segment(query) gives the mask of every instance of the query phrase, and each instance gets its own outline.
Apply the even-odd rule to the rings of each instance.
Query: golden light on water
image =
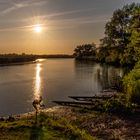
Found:
[[[43,59],[38,59],[34,62],[43,62],[45,60]]]
[[[42,64],[41,63],[37,63],[36,66],[36,72],[34,84],[34,99],[38,99],[41,95],[41,78],[40,74],[42,69],[41,66]]]

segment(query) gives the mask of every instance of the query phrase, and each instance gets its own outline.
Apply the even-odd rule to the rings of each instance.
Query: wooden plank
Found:
[[[95,103],[93,102],[84,102],[70,101],[53,101],[53,102],[58,104],[61,105],[95,105]]]
[[[115,92],[116,94],[117,90],[111,89],[105,89],[100,91],[102,93],[107,93],[105,92],[110,93],[114,93]]]
[[[73,99],[82,101],[86,100],[90,101],[99,100],[104,100],[112,98],[114,96],[110,95],[112,96],[68,96],[68,97]]]

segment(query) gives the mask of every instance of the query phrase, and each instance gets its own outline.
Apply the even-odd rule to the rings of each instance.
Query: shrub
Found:
[[[127,100],[123,97],[124,98],[120,97],[116,97],[118,98],[111,99],[107,101],[105,101],[105,103],[103,105],[103,111],[110,113],[118,114],[122,115],[131,114],[134,112],[136,107],[135,104],[133,104],[129,102],[127,102]]]
[[[127,96],[128,101],[135,103],[140,104],[140,62],[138,62],[135,66],[133,70],[127,75],[125,76],[123,80],[124,91],[126,94],[126,98]]]

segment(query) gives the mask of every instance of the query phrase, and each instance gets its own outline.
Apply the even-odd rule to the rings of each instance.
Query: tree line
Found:
[[[13,53],[11,54],[0,54],[0,65],[5,65],[13,63],[21,63],[35,61],[36,59],[45,58],[43,59],[50,58],[73,58],[73,55],[61,54],[46,55],[46,54],[39,55],[31,54],[24,54],[26,53],[19,54]]]

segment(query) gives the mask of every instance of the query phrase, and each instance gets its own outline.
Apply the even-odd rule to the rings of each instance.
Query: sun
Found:
[[[36,24],[34,27],[34,31],[37,33],[41,33],[42,31],[42,26],[40,24]]]

